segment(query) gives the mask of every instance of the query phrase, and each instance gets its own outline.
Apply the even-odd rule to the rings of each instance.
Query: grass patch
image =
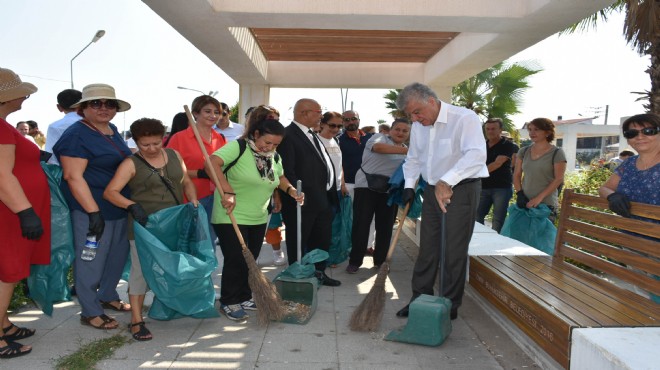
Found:
[[[116,334],[111,337],[93,341],[83,346],[77,351],[67,356],[60,358],[56,364],[56,369],[60,369],[75,370],[79,369],[83,370],[88,369],[92,369],[98,362],[111,356],[115,350],[123,346],[128,340],[126,337],[120,334]]]

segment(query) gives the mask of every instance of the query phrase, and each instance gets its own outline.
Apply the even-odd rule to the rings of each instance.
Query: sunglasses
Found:
[[[330,128],[334,129],[338,128],[342,128],[344,126],[340,124],[333,124],[327,123],[326,125]]]
[[[645,136],[653,136],[657,134],[658,134],[658,128],[656,127],[647,127],[640,130],[634,129],[630,129],[623,131],[623,136],[627,139],[631,139],[637,137],[639,133],[641,133]]]
[[[353,121],[357,121],[360,119],[356,117],[344,117],[343,120],[345,122]]]
[[[224,111],[220,114],[223,116],[227,116],[228,114],[228,112]]]
[[[100,108],[104,106],[104,104],[107,109],[118,109],[119,106],[118,101],[114,100],[107,100],[104,102],[100,100],[92,100],[88,102],[88,106],[92,108],[93,109],[102,109]]]

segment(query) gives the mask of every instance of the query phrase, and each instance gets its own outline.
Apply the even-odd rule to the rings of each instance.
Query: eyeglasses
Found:
[[[330,128],[334,129],[338,128],[342,128],[344,126],[340,124],[333,124],[327,123],[326,125]]]
[[[88,106],[92,108],[93,109],[101,109],[101,107],[105,105],[106,109],[118,109],[119,105],[117,100],[107,100],[104,102],[101,100],[92,100],[88,102]]]
[[[343,117],[343,121],[346,122],[354,121],[358,121],[360,119],[357,117]]]
[[[631,139],[637,137],[640,132],[645,136],[653,136],[657,134],[658,134],[658,128],[656,127],[647,127],[640,130],[634,129],[630,129],[623,131],[623,136],[627,139]]]

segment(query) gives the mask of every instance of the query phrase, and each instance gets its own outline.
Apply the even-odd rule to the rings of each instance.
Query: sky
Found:
[[[71,59],[91,41],[97,30],[103,29],[107,32],[97,43],[93,43],[73,61],[73,82],[76,90],[92,83],[106,83],[115,87],[118,98],[132,103],[132,109],[117,115],[113,121],[121,130],[127,129],[134,120],[143,117],[159,118],[169,126],[174,115],[200,93],[176,88],[181,86],[206,92],[218,91],[216,98],[231,105],[238,101],[240,86],[142,2],[138,0],[0,0],[4,30],[0,35],[1,52],[0,67],[12,69],[23,79],[36,85],[40,90],[23,104],[23,109],[7,117],[10,123],[31,119],[37,121],[44,133],[48,124],[62,117],[56,108],[56,94],[71,86]],[[513,62],[533,62],[545,70],[529,79],[531,87],[524,95],[521,113],[512,118],[517,127],[536,117],[568,119],[600,115],[593,123],[603,124],[605,107],[609,107],[608,124],[619,124],[619,117],[642,113],[642,104],[629,92],[650,90],[650,80],[645,71],[650,63],[647,56],[639,56],[625,42],[622,35],[623,16],[617,14],[598,26],[597,31],[561,36],[552,36],[512,57]],[[282,123],[292,119],[291,108],[299,98],[314,98],[327,110],[342,110],[340,89],[289,89],[273,88],[269,103],[280,110]],[[347,103],[360,113],[362,125],[375,125],[378,119],[391,120],[382,97],[388,91],[381,89],[349,89]]]

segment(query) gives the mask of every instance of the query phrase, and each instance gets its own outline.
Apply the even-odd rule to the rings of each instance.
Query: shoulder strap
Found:
[[[236,164],[245,151],[246,149],[247,144],[245,139],[237,139],[236,141],[238,142],[239,146],[239,154],[234,161],[233,161],[227,165],[223,171],[224,174],[226,175],[231,168]]]
[[[558,147],[555,147],[555,151],[554,149],[551,162],[554,166],[554,160],[559,149]]]
[[[174,190],[168,181],[162,176],[158,170],[149,163],[140,155],[136,153],[132,156],[136,158],[137,158],[143,162],[151,171],[158,175],[161,180],[166,187],[169,191],[178,205],[180,205],[180,203],[177,197],[174,192]]]

